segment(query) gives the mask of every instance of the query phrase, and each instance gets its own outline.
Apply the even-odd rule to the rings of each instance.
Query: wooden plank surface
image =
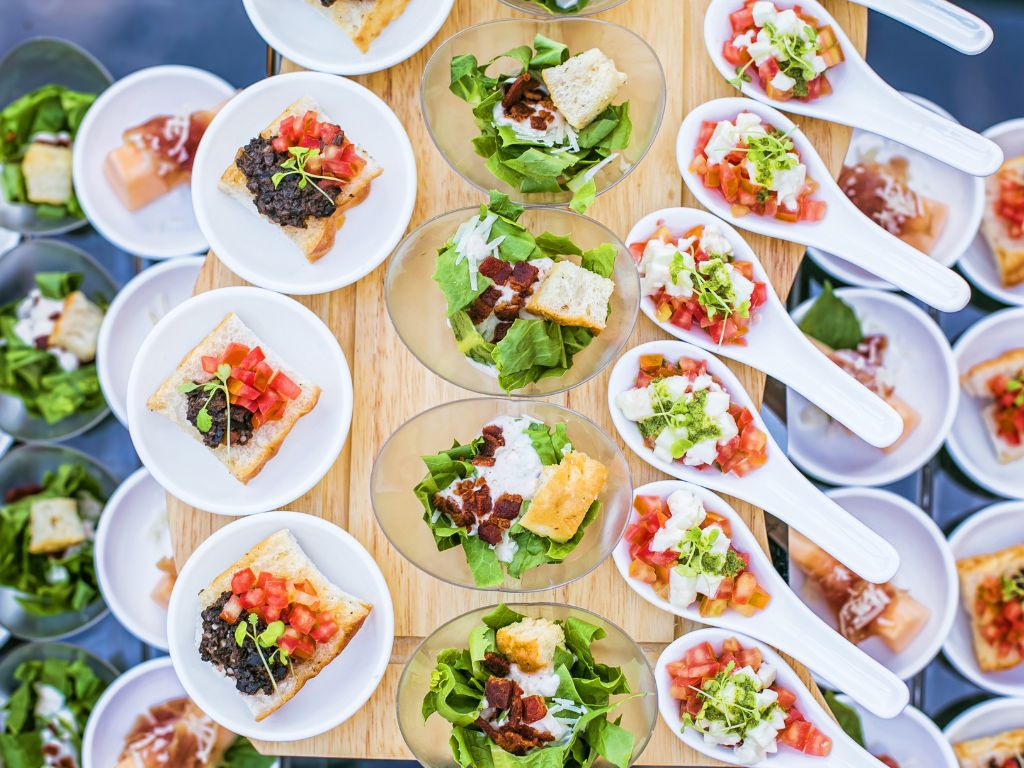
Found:
[[[422,637],[447,620],[475,607],[496,602],[499,595],[454,587],[420,572],[391,547],[376,523],[369,499],[369,473],[380,446],[404,421],[433,405],[471,395],[430,373],[403,347],[388,319],[383,298],[384,265],[353,286],[325,295],[299,298],[334,330],[348,359],[354,377],[354,419],[346,448],[323,482],[288,508],[322,516],[350,531],[374,555],[390,587],[395,607],[396,641],[390,665],[379,689],[361,711],[345,724],[314,739],[284,744],[258,743],[260,750],[275,754],[370,758],[410,758],[396,724],[395,692],[402,665]],[[599,17],[629,27],[648,41],[660,56],[669,83],[666,112],[656,144],[638,168],[623,182],[597,200],[589,214],[623,237],[642,214],[663,207],[695,204],[677,173],[674,157],[675,134],[684,115],[697,104],[732,92],[711,66],[702,37],[705,0],[632,0]],[[419,79],[430,53],[448,36],[476,22],[516,15],[492,0],[456,0],[453,12],[436,38],[420,53],[388,71],[356,78],[387,101],[406,127],[416,151],[420,192],[410,227],[440,213],[480,202],[481,196],[450,169],[429,138],[419,109]],[[610,560],[593,573],[566,587],[527,596],[528,600],[552,600],[588,607],[617,623],[642,644],[653,662],[661,648],[687,629],[685,623],[648,605],[623,583]],[[169,496],[172,533],[179,566],[209,533],[233,520],[189,508]],[[802,247],[748,235],[781,296],[786,296],[802,255]],[[581,387],[550,399],[584,413],[615,435],[606,406],[607,371]],[[682,745],[659,720],[654,738],[638,762],[647,765],[706,765],[710,762]],[[797,120],[834,172],[838,171],[849,137],[848,129],[801,119]],[[843,0],[826,0],[825,4],[862,50],[866,37],[866,10]],[[196,292],[244,283],[210,254],[198,280]],[[763,513],[751,506],[731,499],[763,544],[767,545]],[[626,449],[635,486],[664,477]],[[759,402],[765,377],[754,370],[732,365],[751,394]],[[662,336],[641,314],[630,346]],[[377,377],[381,359],[396,376]]]

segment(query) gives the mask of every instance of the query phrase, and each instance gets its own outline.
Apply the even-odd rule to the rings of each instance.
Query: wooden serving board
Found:
[[[369,497],[369,478],[373,461],[384,441],[406,420],[431,406],[472,395],[443,381],[423,367],[401,343],[387,317],[383,295],[384,265],[354,285],[328,294],[298,299],[320,316],[335,333],[349,361],[354,381],[354,419],[346,448],[322,482],[288,508],[323,516],[352,533],[377,560],[392,591],[396,638],[391,663],[378,691],[352,719],[320,737],[284,744],[258,743],[260,750],[273,754],[359,758],[411,758],[397,727],[395,692],[402,667],[419,640],[449,619],[475,607],[498,602],[500,595],[455,587],[427,575],[408,563],[388,542],[376,523]],[[631,0],[600,17],[630,28],[647,40],[659,55],[669,83],[666,112],[657,141],[647,157],[629,177],[598,200],[589,213],[624,238],[637,218],[657,208],[696,204],[680,180],[674,157],[675,135],[682,118],[691,108],[712,98],[735,94],[712,67],[701,36],[707,0]],[[387,101],[406,127],[415,149],[419,175],[419,195],[410,228],[442,212],[480,202],[481,196],[450,169],[429,138],[419,109],[419,81],[427,59],[439,43],[458,30],[482,21],[516,15],[493,0],[458,0],[443,29],[421,53],[387,71],[356,78]],[[687,630],[685,623],[641,600],[621,579],[610,559],[593,573],[563,588],[515,599],[562,602],[589,608],[617,623],[642,644],[652,661],[666,644]],[[233,519],[202,512],[168,498],[172,531],[179,567],[202,540]],[[802,256],[802,247],[748,234],[780,295],[786,296]],[[584,385],[551,399],[588,415],[615,436],[606,403],[607,372]],[[707,765],[710,761],[687,748],[659,721],[654,738],[638,762],[644,765]],[[800,118],[799,123],[835,173],[839,169],[849,138],[849,129]],[[840,0],[824,0],[827,7],[863,51],[868,15],[863,7]],[[196,292],[244,283],[210,254],[197,282]],[[742,501],[730,500],[766,547],[764,514]],[[637,486],[663,477],[624,447]],[[759,372],[732,364],[751,395],[760,401],[765,377]],[[629,346],[660,337],[662,333],[641,314]]]

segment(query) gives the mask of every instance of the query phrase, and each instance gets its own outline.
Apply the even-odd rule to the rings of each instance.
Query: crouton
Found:
[[[538,535],[559,542],[567,541],[575,535],[587,511],[603,488],[607,479],[607,468],[600,462],[581,452],[573,451],[566,456],[560,464],[545,467],[541,485],[535,494],[525,514],[519,522],[522,527]]]
[[[70,498],[48,498],[33,502],[30,509],[30,533],[29,554],[48,554],[61,552],[69,547],[84,541],[86,537],[85,528],[78,514],[77,502]]]
[[[552,101],[571,126],[578,131],[584,129],[608,107],[627,80],[627,76],[616,69],[614,61],[597,48],[593,48],[569,59],[560,65],[542,70],[542,76]]]
[[[30,202],[60,205],[69,202],[72,192],[72,150],[67,147],[35,142],[30,145],[22,162],[22,170],[25,180],[27,197]]]
[[[564,633],[559,625],[548,619],[526,617],[520,621],[497,630],[496,637],[498,649],[524,672],[533,672],[550,667],[553,663],[556,646],[564,643]]]
[[[73,291],[64,300],[64,306],[49,338],[49,345],[67,350],[73,354],[82,364],[95,360],[98,337],[103,318],[103,312],[80,291]]]
[[[609,301],[616,285],[611,279],[603,277],[570,261],[560,261],[554,265],[532,295],[526,307],[528,311],[562,325],[584,327],[598,333],[606,327]]]

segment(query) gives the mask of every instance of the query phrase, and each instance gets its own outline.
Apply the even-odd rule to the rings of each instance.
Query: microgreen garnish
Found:
[[[309,183],[332,204],[336,203],[320,186],[315,183],[314,179],[321,179],[331,181],[336,181],[335,177],[313,174],[306,170],[306,166],[309,161],[320,156],[320,149],[304,147],[289,147],[288,152],[292,156],[279,165],[285,171],[276,173],[272,177],[272,181],[276,189],[284,178],[291,175],[299,175],[298,189],[305,189]]]
[[[728,80],[728,83],[740,91],[744,82],[751,82],[751,76],[745,72],[753,63],[753,59],[750,59],[744,64],[735,68],[735,77]]]
[[[654,414],[640,421],[638,425],[644,438],[656,438],[667,429],[677,430],[677,438],[671,447],[673,458],[680,458],[695,444],[709,438],[722,436],[721,429],[706,413],[707,390],[696,391],[676,398],[665,383],[665,379],[656,379],[650,383],[651,403]]]
[[[734,732],[743,737],[751,730],[760,724],[771,719],[778,705],[775,701],[765,706],[758,705],[756,698],[758,684],[746,675],[734,677],[735,662],[729,662],[724,669],[708,680],[699,688],[693,686],[689,687],[698,693],[704,704],[696,716],[685,713],[682,719],[684,727],[697,727],[697,720],[718,721],[725,732]],[[732,687],[728,699],[724,694],[731,683]]]
[[[247,638],[252,639],[254,645],[270,681],[274,691],[278,693],[278,687],[270,666],[276,659],[286,665],[290,662],[287,652],[281,648],[276,648],[269,658],[265,655],[264,650],[273,647],[284,633],[286,627],[282,621],[271,622],[263,631],[256,635],[255,629],[260,618],[254,613],[249,613],[245,621],[239,621],[236,626],[234,638],[237,645],[243,648]]]
[[[1001,582],[1002,592],[1002,597],[1005,603],[1016,600],[1024,600],[1024,572],[1021,572],[1012,577],[1003,577]]]
[[[705,530],[696,526],[687,530],[685,535],[679,546],[679,566],[685,575],[707,574],[714,576],[734,577],[746,567],[743,559],[731,548],[725,552],[715,552],[711,550],[720,535],[720,531],[712,526]]]
[[[781,32],[774,24],[768,23],[764,28],[768,35],[770,43],[786,57],[778,62],[780,71],[794,80],[793,92],[796,97],[803,97],[808,95],[807,83],[815,79],[820,74],[813,68],[812,59],[819,51],[816,29],[808,25],[802,26],[799,31],[786,33]]]
[[[1013,403],[1014,407],[1024,407],[1024,374],[1021,374],[1019,377],[1008,380],[1006,384],[1006,390],[1009,392],[1014,392],[1018,393],[1014,399]]]
[[[726,254],[710,254],[712,257],[696,264],[696,244],[691,244],[687,252],[691,259],[687,259],[683,252],[678,252],[674,255],[670,270],[670,276],[673,282],[678,284],[678,276],[682,271],[686,271],[699,303],[707,312],[709,321],[714,322],[720,314],[723,318],[721,337],[718,344],[724,343],[726,322],[737,310],[734,306],[736,296],[726,264],[731,260]],[[739,311],[742,316],[746,316],[746,309],[742,306]]]
[[[226,421],[227,451],[230,457],[231,443],[231,436],[230,432],[231,414],[230,393],[228,389],[227,382],[231,374],[231,366],[226,363],[221,363],[218,367],[214,378],[204,384],[189,382],[182,383],[178,388],[179,392],[186,394],[200,388],[209,395],[206,401],[196,416],[196,426],[199,431],[204,434],[208,433],[212,427],[212,418],[209,413],[208,406],[217,392],[223,392],[226,404],[225,417]]]

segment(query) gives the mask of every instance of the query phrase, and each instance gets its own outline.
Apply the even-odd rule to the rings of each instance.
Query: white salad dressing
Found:
[[[19,303],[16,312],[17,320],[13,329],[16,336],[29,346],[35,346],[35,339],[42,337],[48,337],[53,333],[57,319],[63,311],[64,301],[51,299],[42,295],[38,288],[33,288],[24,300]],[[74,354],[58,347],[50,347],[46,350],[55,357],[63,370],[71,371],[79,368],[79,361]]]
[[[74,743],[78,728],[74,715],[67,707],[63,694],[52,686],[41,683],[34,683],[33,687],[36,697],[34,713],[37,719],[49,726],[41,729],[43,738],[44,754],[44,767],[59,766],[69,759],[72,764],[77,764],[77,756]]]
[[[557,693],[560,682],[559,676],[554,672],[553,665],[549,665],[535,672],[529,673],[522,671],[517,664],[511,663],[508,678],[513,680],[522,688],[524,696],[539,695],[547,698],[552,697]]]
[[[531,126],[529,115],[520,120],[505,114],[504,106],[499,102],[494,107],[492,114],[495,126],[507,126],[511,128],[517,139],[544,145],[548,147],[563,147],[567,151],[579,152],[580,148],[578,144],[578,134],[568,123],[557,108],[542,105],[538,102],[531,105],[534,114],[540,111],[549,112],[553,117],[552,121],[543,129],[537,129]]]

